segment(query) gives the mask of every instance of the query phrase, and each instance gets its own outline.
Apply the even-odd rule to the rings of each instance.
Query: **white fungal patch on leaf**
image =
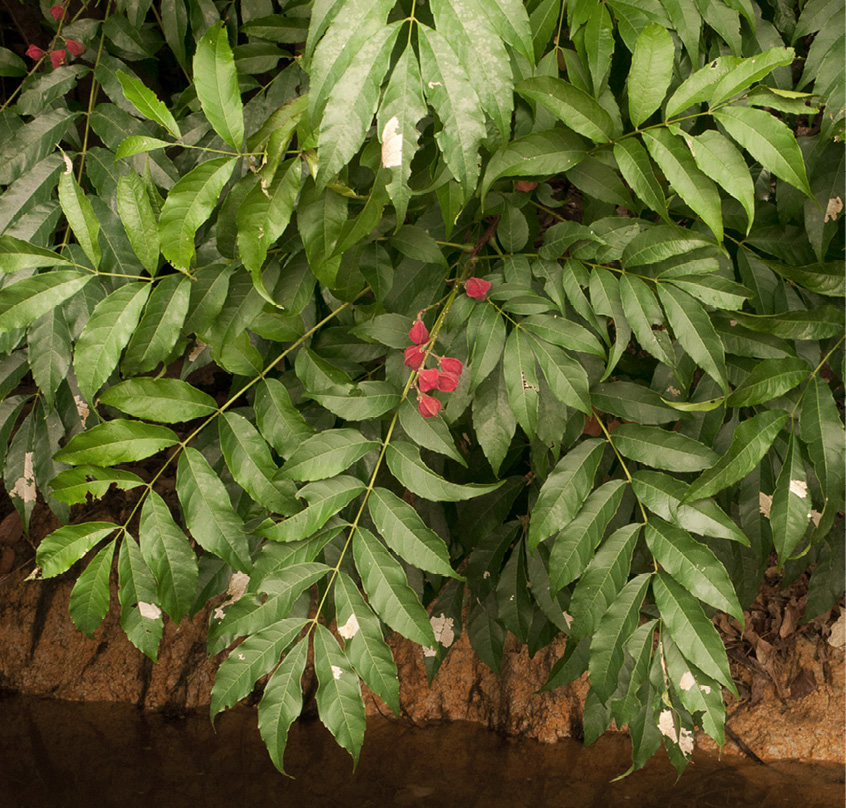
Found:
[[[338,629],[338,632],[341,637],[347,640],[355,636],[359,629],[359,623],[355,615],[352,613],[343,626]]]
[[[157,605],[145,602],[139,602],[138,605],[139,612],[142,617],[150,619],[158,619],[162,614],[161,610]]]
[[[686,757],[690,757],[694,749],[694,739],[693,732],[685,728],[681,728],[678,744],[682,752]]]
[[[831,221],[835,221],[844,208],[843,200],[839,197],[830,198],[827,204],[824,219],[824,223]]]
[[[563,611],[562,614],[568,628],[569,629],[574,619],[572,615],[570,615],[567,611]]]
[[[671,385],[667,389],[670,393],[676,396],[680,396],[681,394],[681,390]]]
[[[814,524],[817,528],[819,526],[822,514],[818,510],[812,509],[809,514],[809,518],[813,521]]]
[[[334,679],[336,680],[340,679],[341,675],[343,674],[343,670],[339,667],[335,665],[331,665],[331,671]]]
[[[238,659],[241,660],[245,660],[245,658],[244,654],[240,653],[238,655]]]
[[[677,743],[678,741],[672,712],[669,710],[663,710],[659,717],[658,728],[662,735]]]
[[[403,136],[399,129],[399,122],[397,116],[393,116],[388,120],[383,129],[382,134],[382,147],[381,151],[382,167],[389,168],[397,167],[402,165],[403,145]]]
[[[759,491],[759,512],[769,519],[772,505],[772,496]]]
[[[208,345],[200,340],[197,340],[193,349],[189,354],[188,359],[191,362],[196,361],[196,360],[207,346]]]
[[[807,497],[808,487],[806,481],[791,479],[789,485],[789,491],[803,499]]]
[[[432,658],[437,656],[437,650],[433,647],[423,647],[423,656],[426,658]]]
[[[65,171],[64,173],[69,175],[73,173],[73,164],[70,158],[62,151],[62,155],[65,165]]]
[[[219,620],[223,620],[225,616],[225,609],[221,606],[215,609],[213,615],[214,619]]]
[[[433,616],[430,620],[431,625],[436,639],[443,647],[448,648],[452,645],[455,639],[454,626],[454,619],[441,614],[440,616]]]
[[[428,87],[429,89],[433,89],[435,87],[439,87],[443,86],[441,82],[435,81],[429,81],[428,83]]]
[[[690,671],[685,671],[679,683],[679,687],[684,691],[690,690],[696,683],[694,678]]]
[[[227,591],[227,599],[232,603],[240,599],[246,591],[248,585],[250,581],[250,577],[246,574],[242,572],[235,572],[231,577]]]
[[[26,452],[24,456],[24,466],[22,475],[16,482],[10,493],[11,496],[16,497],[22,500],[26,503],[35,502],[37,496],[33,466],[33,452]]]
[[[700,685],[700,691],[701,691],[706,694],[706,695],[711,693],[711,689],[710,686],[706,685]]]

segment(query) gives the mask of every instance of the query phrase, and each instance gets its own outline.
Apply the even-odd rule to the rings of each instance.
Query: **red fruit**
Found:
[[[60,21],[65,15],[65,6],[62,4],[56,4],[49,9],[49,12],[56,22]]]
[[[79,56],[84,53],[86,49],[84,45],[76,40],[70,39],[66,39],[65,42],[68,50],[75,56]]]
[[[427,392],[437,387],[440,374],[436,368],[421,370],[418,375],[418,386],[421,392]]]
[[[414,369],[419,369],[423,364],[425,357],[425,352],[423,348],[416,345],[412,345],[405,349],[404,354],[404,363],[405,365]]]
[[[31,43],[26,51],[26,56],[34,60],[42,59],[45,55],[45,51],[39,47]]]
[[[472,298],[480,300],[484,300],[491,285],[489,281],[471,276],[465,283],[465,293]]]
[[[439,373],[437,384],[437,389],[444,392],[452,392],[457,388],[459,381],[458,375],[451,373]]]
[[[461,374],[463,370],[463,363],[458,359],[450,357],[442,357],[439,362],[441,369],[445,372],[457,375]]]
[[[416,320],[409,331],[409,337],[412,342],[418,345],[428,342],[429,338],[429,332],[424,323],[420,320]]]
[[[442,406],[440,401],[436,398],[426,395],[420,395],[418,398],[418,410],[423,417],[432,417],[437,416]]]
[[[51,52],[50,57],[53,68],[56,68],[66,63],[66,51],[63,49],[59,49]]]

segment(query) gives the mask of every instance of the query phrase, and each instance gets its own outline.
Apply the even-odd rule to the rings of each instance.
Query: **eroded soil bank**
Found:
[[[119,625],[116,591],[112,592],[112,610],[91,640],[74,629],[67,611],[73,575],[46,581],[24,581],[31,545],[4,520],[0,530],[0,547],[11,548],[17,562],[11,570],[0,572],[0,691],[72,701],[123,703],[175,717],[206,709],[215,671],[224,655],[209,660],[205,652],[205,629],[213,603],[191,620],[176,626],[167,621],[158,663],[154,665],[127,641]],[[844,765],[844,645],[846,626],[841,607],[801,627],[802,580],[783,590],[774,571],[746,615],[746,629],[720,615],[716,620],[728,648],[741,699],[729,701],[729,737],[724,754],[727,759],[775,761],[791,760]],[[582,735],[582,703],[588,686],[584,678],[550,693],[537,693],[563,649],[563,638],[531,659],[512,637],[507,645],[501,676],[494,675],[474,654],[464,634],[456,642],[431,688],[427,685],[421,649],[397,636],[389,638],[400,670],[402,718],[416,727],[446,721],[472,722],[507,736],[553,743]],[[369,715],[375,719],[389,712],[373,695],[365,694]],[[696,742],[703,752],[717,748],[703,735]],[[306,682],[305,693],[313,693],[312,684]],[[258,738],[253,719],[250,731]]]
[[[123,705],[48,701],[26,697],[0,700],[0,754],[5,762],[0,775],[0,805],[12,808],[174,806],[222,806],[294,805],[306,808],[375,808],[428,805],[497,808],[604,808],[627,805],[648,808],[839,808],[843,803],[843,770],[840,766],[790,762],[763,766],[735,758],[719,760],[716,755],[698,751],[680,781],[664,755],[620,782],[612,782],[631,762],[627,738],[608,734],[587,749],[570,738],[553,745],[504,738],[473,723],[457,722],[420,728],[371,716],[358,769],[317,720],[300,721],[292,727],[285,766],[294,779],[283,778],[272,766],[255,728],[255,711],[243,706],[218,718],[215,734],[205,715],[176,719]]]

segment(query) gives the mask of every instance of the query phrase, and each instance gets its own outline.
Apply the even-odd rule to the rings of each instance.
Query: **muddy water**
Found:
[[[575,741],[548,746],[531,741],[509,741],[469,723],[417,728],[380,719],[370,722],[359,766],[354,773],[349,758],[316,720],[293,726],[285,765],[295,779],[286,779],[272,767],[257,731],[254,710],[243,708],[219,717],[215,733],[204,716],[170,719],[119,705],[81,704],[13,697],[0,701],[0,808],[130,808],[292,806],[299,808],[417,806],[507,808],[607,808],[620,805],[641,808],[763,808],[839,808],[845,803],[842,768],[795,763],[764,766],[706,756],[696,757],[679,782],[665,757],[618,783],[609,782],[629,766],[628,740],[606,736],[586,750]]]

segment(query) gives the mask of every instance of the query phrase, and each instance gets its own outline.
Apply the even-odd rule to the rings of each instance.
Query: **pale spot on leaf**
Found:
[[[673,386],[669,386],[667,389],[670,393],[676,396],[680,396],[681,394],[681,390]]]
[[[197,340],[194,347],[190,353],[188,358],[190,362],[196,361],[196,360],[207,346],[207,344],[199,340]]]
[[[572,615],[570,615],[567,611],[563,611],[562,614],[568,629],[570,628],[574,619]]]
[[[822,514],[818,510],[812,509],[809,514],[809,518],[813,521],[814,525],[818,527],[819,526]]]
[[[399,129],[399,122],[397,116],[392,116],[385,125],[382,132],[382,148],[381,152],[382,166],[385,168],[390,168],[397,167],[402,165],[403,146],[403,136]]]
[[[658,728],[662,735],[677,743],[678,741],[672,713],[670,710],[663,710],[659,717]]]
[[[90,410],[86,402],[78,395],[74,395],[74,402],[79,416],[82,421],[86,421],[90,413]]]
[[[759,512],[769,519],[772,504],[772,496],[759,491]]]
[[[63,151],[62,155],[65,165],[65,174],[69,174],[69,175],[73,173],[73,165],[71,160]]]
[[[241,598],[245,592],[250,581],[250,577],[246,574],[242,572],[235,572],[231,577],[227,591],[227,599],[233,603]]]
[[[841,612],[841,613],[837,621],[831,626],[831,633],[828,639],[828,643],[834,647],[839,648],[846,646],[846,612]]]
[[[808,487],[806,481],[791,479],[789,485],[789,492],[803,498],[807,497],[807,491]]]
[[[331,671],[334,679],[336,680],[340,679],[341,675],[343,674],[343,670],[339,667],[331,664]]]
[[[844,203],[840,196],[833,198],[828,201],[824,218],[824,222],[826,223],[830,221],[836,221],[837,217],[844,209]]]
[[[441,82],[433,81],[429,81],[428,83],[428,87],[429,89],[433,89],[434,87],[438,87],[443,86]]]
[[[213,615],[214,619],[219,620],[223,620],[225,616],[225,609],[221,606],[215,609]]]
[[[679,687],[684,691],[688,691],[696,684],[693,676],[690,671],[685,671],[679,683]]]
[[[241,660],[245,660],[245,658],[244,654],[240,653],[238,655],[238,659]]]
[[[154,604],[143,602],[139,602],[138,605],[139,612],[142,617],[150,619],[158,619],[162,613],[160,608]]]
[[[9,494],[22,500],[26,503],[35,502],[37,496],[35,482],[33,467],[33,452],[26,452],[24,456],[24,463],[23,474],[16,482]]]
[[[693,753],[694,747],[694,737],[692,731],[685,728],[681,728],[679,742],[678,740],[679,747],[684,755],[688,757]]]
[[[430,620],[436,640],[445,648],[449,648],[453,643],[455,639],[454,626],[454,619],[441,614],[440,616],[433,616]]]
[[[423,657],[428,658],[436,657],[438,651],[433,647],[423,647]]]
[[[338,629],[338,632],[343,639],[352,639],[359,630],[359,623],[355,615],[352,613],[343,626]]]
[[[700,685],[700,690],[707,695],[711,693],[711,689],[710,686],[706,685]]]

